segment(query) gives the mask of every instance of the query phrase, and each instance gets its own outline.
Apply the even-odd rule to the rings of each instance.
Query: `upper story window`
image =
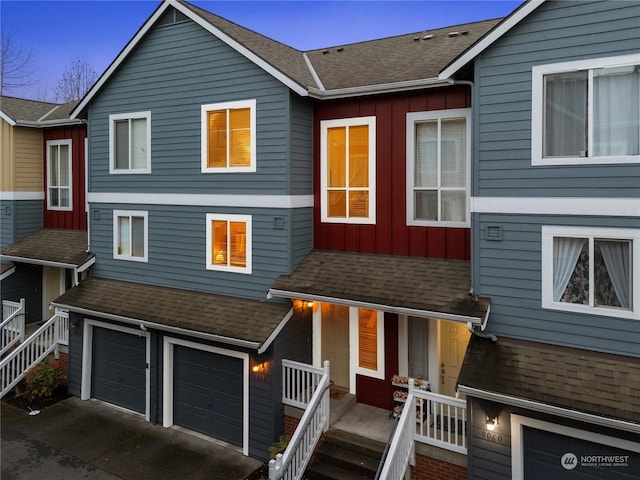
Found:
[[[376,121],[375,117],[350,118],[352,119],[329,120],[321,122],[321,217],[323,222],[367,224],[375,224],[375,207],[376,203],[375,190],[375,149]]]
[[[532,165],[596,164],[601,163],[629,163],[640,162],[640,63],[637,55],[569,62],[532,67]]]
[[[640,270],[640,230],[575,227],[562,227],[542,226],[542,306],[546,308],[619,317],[640,319],[640,282],[633,280],[638,278]]]
[[[205,105],[201,106],[201,140],[202,172],[256,172],[256,100],[240,101]]]
[[[407,113],[407,225],[436,226],[469,227],[470,137],[470,108],[438,111]]]
[[[114,258],[133,261],[148,262],[148,212],[144,211],[129,211],[115,210],[113,213],[113,243],[114,249],[113,254]]]
[[[207,240],[206,269],[250,274],[252,270],[252,218],[248,215],[236,215],[206,214],[207,224],[206,228]]]
[[[72,210],[72,140],[52,140],[47,142],[47,207],[51,210],[61,210],[65,211]]]
[[[151,112],[141,112],[109,115],[109,123],[110,147],[109,151],[110,159],[110,173],[115,174],[147,173],[151,173],[151,137],[150,132]]]

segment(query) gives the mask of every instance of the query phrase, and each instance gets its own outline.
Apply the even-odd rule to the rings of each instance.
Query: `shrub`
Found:
[[[50,398],[56,389],[66,383],[66,377],[60,361],[54,360],[47,358],[32,368],[25,374],[27,394],[32,398],[38,397],[45,398]]]
[[[278,453],[284,453],[290,441],[290,437],[286,435],[282,435],[278,441],[272,444],[269,448],[270,458],[274,459]]]

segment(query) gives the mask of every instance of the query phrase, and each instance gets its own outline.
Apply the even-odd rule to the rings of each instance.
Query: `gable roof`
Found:
[[[88,240],[88,232],[81,230],[57,229],[42,229],[15,243],[4,247],[0,251],[0,259],[33,264],[57,266],[64,268],[80,268],[90,266],[95,260],[95,255],[87,252]]]
[[[495,342],[472,335],[465,356],[458,380],[460,391],[472,396],[540,410],[551,410],[564,416],[585,419],[587,415],[593,422],[598,420],[592,417],[602,417],[625,428],[640,432],[640,358],[622,356],[536,342],[501,337]]]
[[[170,8],[174,8],[270,74],[299,95],[320,98],[332,98],[362,94],[395,91],[426,86],[448,84],[447,80],[438,79],[439,71],[499,23],[500,19],[471,23],[323,49],[300,51],[195,6],[183,0],[164,0],[152,14],[98,80],[72,113],[73,118],[78,116],[160,17]]]
[[[373,309],[422,317],[433,317],[482,325],[489,312],[489,298],[474,299],[469,295],[470,283],[470,261],[460,260],[336,251],[313,250],[302,261],[291,275],[282,275],[272,285],[269,291],[270,296],[306,300],[313,300]]]
[[[78,102],[75,101],[64,104],[59,104],[5,96],[0,97],[0,116],[12,126],[19,126],[38,127],[62,125],[80,123],[80,120],[73,120],[69,117],[71,112]]]
[[[439,77],[440,80],[451,78],[481,53],[542,4],[546,0],[527,0],[492,29],[480,38],[477,42],[457,56],[440,72]]]

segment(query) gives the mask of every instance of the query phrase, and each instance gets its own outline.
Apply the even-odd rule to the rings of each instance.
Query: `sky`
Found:
[[[414,0],[410,1],[364,0],[353,1],[275,0],[250,1],[246,0],[223,1],[190,0],[191,3],[233,22],[303,51],[417,32],[430,29],[507,16],[523,2],[519,0]],[[6,91],[2,94],[16,97],[50,101],[55,101],[55,87],[67,66],[75,59],[84,57],[98,74],[102,74],[161,2],[157,0],[88,0],[64,1],[0,0],[0,25],[3,35],[9,35],[13,43],[32,53],[33,61],[29,67],[32,86]]]

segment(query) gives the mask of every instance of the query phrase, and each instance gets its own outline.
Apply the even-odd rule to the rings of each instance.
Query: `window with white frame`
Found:
[[[615,57],[575,61],[532,67],[532,165],[594,164],[603,163],[631,163],[640,162],[640,58],[637,54]]]
[[[148,262],[148,212],[144,211],[129,211],[115,210],[113,213],[113,254],[114,258],[133,261]]]
[[[114,174],[151,173],[151,111],[133,113],[115,114],[109,116],[109,128],[110,146],[109,150],[110,162],[110,173]]]
[[[47,141],[47,207],[51,210],[61,210],[65,211],[72,210],[72,142],[69,138],[64,140],[55,140]]]
[[[469,227],[470,136],[470,108],[439,111],[407,113],[407,140],[407,225],[434,226]]]
[[[640,319],[640,282],[636,281],[640,271],[640,230],[579,227],[566,227],[542,226],[542,306],[546,308],[611,316]]]
[[[246,215],[206,214],[206,221],[207,248],[206,257],[206,269],[250,274],[252,270],[252,216]]]
[[[256,100],[240,101],[202,105],[201,110],[201,142],[202,172],[215,172],[219,173],[238,172],[256,172]]]
[[[375,224],[375,207],[376,203],[375,188],[375,150],[376,120],[374,116],[356,118],[321,121],[321,218],[323,222],[366,224]]]

